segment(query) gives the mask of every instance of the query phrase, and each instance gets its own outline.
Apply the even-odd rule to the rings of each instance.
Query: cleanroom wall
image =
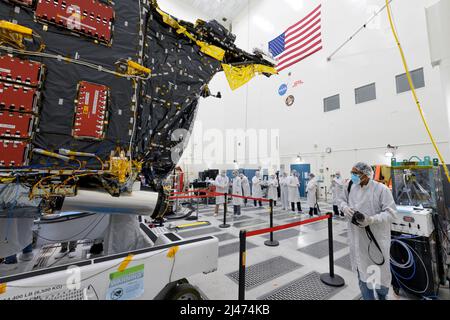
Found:
[[[425,155],[436,156],[409,91],[397,95],[396,76],[404,72],[397,49],[388,24],[385,10],[328,62],[327,57],[386,3],[382,0],[316,0],[312,1],[290,0],[254,0],[233,22],[233,31],[237,36],[237,45],[245,49],[261,48],[267,51],[267,44],[318,5],[322,3],[322,30],[323,50],[269,79],[262,77],[255,79],[232,95],[223,74],[217,75],[210,85],[212,92],[222,91],[222,99],[209,98],[201,101],[194,135],[198,133],[205,146],[215,142],[204,134],[213,128],[225,134],[227,129],[238,129],[249,130],[272,129],[279,130],[279,149],[281,164],[288,165],[295,162],[299,154],[303,163],[310,163],[314,172],[323,169],[325,173],[340,170],[347,176],[352,164],[358,160],[366,161],[372,164],[389,164],[389,159],[385,155],[387,144],[399,146],[396,157],[400,159]],[[393,0],[392,5],[396,24],[411,70],[424,68],[425,87],[418,89],[418,93],[432,131],[446,159],[450,158],[448,137],[449,133],[439,70],[431,67],[425,16],[425,8],[437,1],[411,0]],[[188,152],[183,160],[189,159],[191,172],[207,167],[216,168],[229,168],[233,166],[230,156],[224,156],[222,163],[215,163],[209,152]],[[365,103],[355,104],[355,89],[371,83],[376,83],[376,99]],[[323,99],[340,93],[340,110],[324,112]],[[285,83],[289,85],[288,93],[296,97],[293,107],[286,107],[285,98],[278,94],[279,87]],[[241,167],[256,167],[260,165],[249,159],[239,158],[239,154],[233,157]],[[331,153],[326,152],[327,147],[331,149]],[[292,88],[295,82],[301,83]]]

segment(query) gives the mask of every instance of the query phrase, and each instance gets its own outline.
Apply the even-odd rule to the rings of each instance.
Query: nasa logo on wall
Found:
[[[293,95],[289,95],[286,99],[286,105],[289,107],[293,105],[295,101],[295,97]]]
[[[280,96],[284,96],[287,92],[288,88],[287,84],[282,84],[279,88],[278,92]]]

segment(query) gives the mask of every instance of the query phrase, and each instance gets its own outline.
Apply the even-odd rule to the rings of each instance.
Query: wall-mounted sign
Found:
[[[292,87],[293,88],[299,87],[300,86],[304,84],[305,83],[301,80],[296,80],[298,81],[295,81]]]
[[[284,96],[287,93],[288,87],[286,84],[282,84],[279,88],[278,92],[280,96]]]
[[[295,101],[295,97],[293,95],[289,95],[286,99],[286,105],[289,107],[293,105]]]

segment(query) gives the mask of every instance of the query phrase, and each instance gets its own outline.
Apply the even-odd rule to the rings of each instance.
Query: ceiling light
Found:
[[[303,2],[298,0],[283,0],[295,11],[299,11],[303,9],[304,7]]]
[[[253,23],[259,27],[259,28],[268,33],[272,33],[276,30],[274,30],[274,25],[268,21],[269,20],[263,18],[260,16],[255,15],[253,18]]]

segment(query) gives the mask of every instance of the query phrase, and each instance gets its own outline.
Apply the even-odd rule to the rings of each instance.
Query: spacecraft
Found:
[[[235,46],[236,37],[215,20],[192,23],[180,20],[161,10],[155,0],[1,0],[0,5],[0,217],[31,217],[61,209],[82,210],[97,213],[104,213],[119,210],[162,218],[167,207],[167,195],[162,182],[175,168],[173,152],[181,155],[180,141],[188,139],[199,105],[199,99],[211,95],[208,84],[217,72],[224,72],[232,89],[238,88],[258,74],[270,76],[276,73],[273,63],[260,52],[248,53]],[[147,181],[153,194],[143,194],[134,187],[141,178]]]

